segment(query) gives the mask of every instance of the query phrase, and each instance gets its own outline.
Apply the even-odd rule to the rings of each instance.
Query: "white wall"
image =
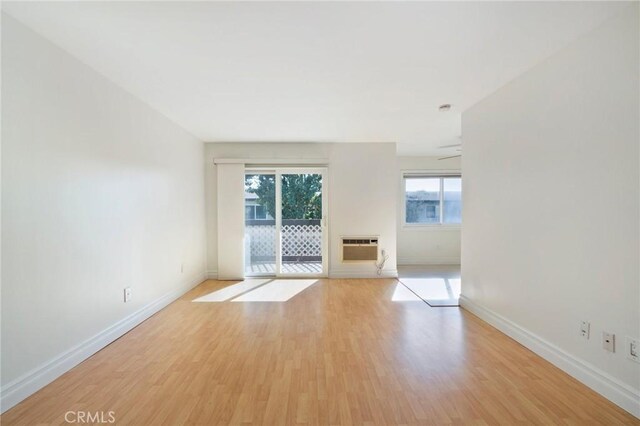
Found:
[[[449,264],[460,264],[461,248],[461,226],[417,227],[403,227],[403,214],[404,190],[402,176],[403,172],[414,171],[461,171],[460,158],[455,158],[444,160],[438,160],[438,157],[399,157],[397,178],[400,183],[398,194],[397,215],[398,265]]]
[[[328,163],[329,183],[329,272],[332,277],[360,277],[375,276],[375,266],[367,264],[341,264],[340,237],[344,235],[379,235],[381,247],[387,250],[390,257],[384,269],[384,276],[396,276],[396,226],[397,174],[395,144],[391,143],[279,143],[206,143],[207,174],[208,273],[215,278],[218,269],[217,260],[216,176],[214,158],[231,158],[264,160],[277,159],[322,159]]]
[[[464,154],[462,262],[463,306],[475,311],[541,354],[636,415],[640,417],[640,365],[624,358],[624,336],[640,338],[639,207],[640,178],[639,145],[639,16],[636,3],[624,14],[565,48],[470,109],[463,113]],[[603,329],[617,334],[617,353],[609,353],[600,348]],[[591,321],[591,339],[587,341],[579,336],[580,320]]]
[[[10,17],[3,15],[2,32],[2,368],[3,410],[89,354],[85,342],[115,324],[121,327],[110,331],[109,337],[140,317],[128,317],[166,295],[174,297],[203,278],[205,267],[205,222],[203,144],[164,117]],[[123,304],[123,288],[133,288],[133,301]],[[91,350],[97,350],[107,334],[91,345]],[[44,365],[62,355],[52,365]]]
[[[386,276],[397,276],[396,204],[397,196],[397,161],[395,144],[384,144],[380,143],[366,144],[333,144],[330,151],[329,174],[330,185],[329,190],[330,248],[330,277],[355,277],[370,276],[374,268],[370,265],[342,264],[340,245],[342,236],[357,235],[379,235],[379,247],[386,250],[389,258],[384,269]]]

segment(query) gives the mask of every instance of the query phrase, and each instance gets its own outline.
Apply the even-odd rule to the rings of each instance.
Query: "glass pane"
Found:
[[[245,179],[245,271],[248,275],[275,275],[276,245],[275,208],[275,174],[246,174]]]
[[[258,219],[262,220],[267,219],[266,210],[267,209],[263,206],[259,205],[255,207],[255,218]]]
[[[286,274],[317,274],[322,273],[322,228],[321,224],[322,214],[322,174],[282,174],[282,266],[281,273]]]
[[[440,223],[440,178],[405,178],[406,209],[406,223]]]
[[[444,198],[443,221],[445,223],[461,223],[461,201],[462,203],[461,194],[461,178],[458,177],[454,178],[444,178],[443,186],[444,190]]]

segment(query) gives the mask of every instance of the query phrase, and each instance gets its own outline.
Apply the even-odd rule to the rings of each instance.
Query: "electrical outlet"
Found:
[[[184,273],[184,263],[181,263],[181,267],[180,269],[181,273]]]
[[[615,334],[604,331],[602,335],[602,343],[603,349],[613,353],[614,351],[615,353]]]
[[[583,338],[587,340],[589,339],[590,335],[590,323],[587,321],[582,321],[581,324],[580,329],[580,333]]]
[[[126,303],[130,301],[132,296],[132,289],[129,287],[128,287],[124,289],[124,302]]]
[[[640,340],[632,338],[627,335],[625,345],[626,357],[631,360],[640,363]]]

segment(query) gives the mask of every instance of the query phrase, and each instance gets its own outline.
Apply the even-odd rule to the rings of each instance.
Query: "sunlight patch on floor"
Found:
[[[270,282],[262,286],[248,292],[232,300],[232,302],[283,302],[287,301],[317,282],[315,279],[275,279]]]
[[[422,302],[422,300],[401,283],[397,283],[395,288],[391,300],[395,302],[413,301],[417,301]]]
[[[445,299],[450,299],[456,297],[451,290],[444,278],[403,278],[401,281],[409,288],[419,296],[424,299],[434,299],[438,300]]]
[[[461,293],[461,278],[451,278],[447,279],[454,297],[459,297]]]
[[[400,282],[413,293],[433,307],[436,306],[443,307],[459,305],[459,299],[461,292],[461,279],[459,273],[444,271],[440,273],[432,271],[407,270],[399,278]]]
[[[200,297],[193,300],[193,302],[223,302],[254,289],[273,280],[269,278],[270,279],[248,279],[237,284],[233,284]]]

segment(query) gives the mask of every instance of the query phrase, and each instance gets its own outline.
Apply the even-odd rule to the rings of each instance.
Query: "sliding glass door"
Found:
[[[291,169],[284,168],[267,171],[252,170],[247,172],[245,178],[245,275],[250,276],[327,276],[327,199],[326,170],[317,168]]]
[[[246,173],[245,178],[244,195],[245,203],[244,210],[245,224],[245,276],[274,275],[276,272],[276,243],[277,239],[276,224],[276,196],[275,192],[276,182],[276,175],[272,173]]]
[[[323,182],[321,173],[302,173],[290,174],[281,174],[281,210],[282,214],[281,251],[281,274],[321,274],[323,270],[322,265],[323,256],[322,192]]]

